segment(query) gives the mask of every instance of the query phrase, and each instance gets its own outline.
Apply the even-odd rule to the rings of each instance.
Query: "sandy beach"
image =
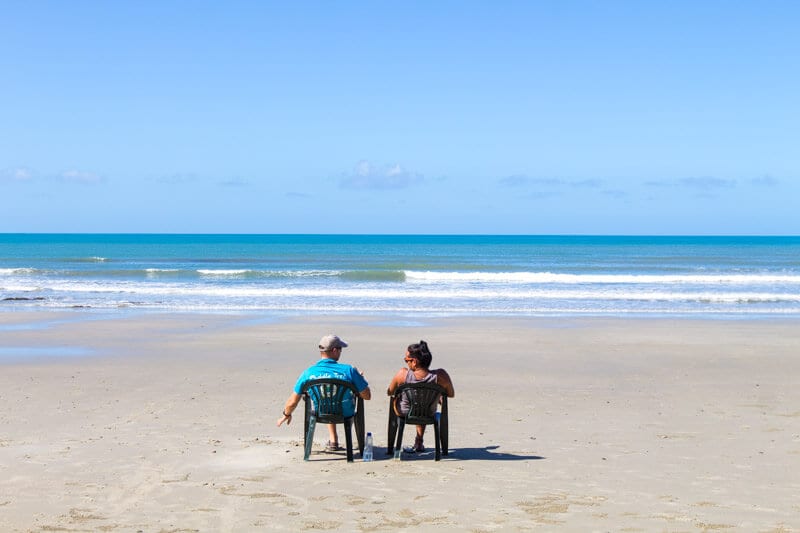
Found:
[[[794,321],[619,319],[424,319],[412,322],[369,317],[328,317],[272,321],[240,316],[87,314],[75,312],[0,312],[0,531],[397,531],[435,528],[440,531],[800,531],[800,324]],[[317,359],[316,341],[330,331],[350,342],[341,360],[362,368],[374,392],[366,407],[366,428],[376,436],[376,461],[347,464],[343,453],[324,454],[325,430],[318,431],[311,461],[302,461],[302,418],[286,428],[274,426],[297,375]],[[386,456],[387,383],[401,365],[406,344],[428,340],[437,366],[449,370],[457,392],[450,404],[450,455],[436,464],[431,453],[404,456],[400,463]]]

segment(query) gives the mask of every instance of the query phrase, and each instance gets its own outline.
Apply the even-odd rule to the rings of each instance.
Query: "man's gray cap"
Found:
[[[322,338],[319,343],[319,349],[322,351],[328,351],[334,348],[343,348],[349,345],[341,339],[335,335],[331,334],[323,337]]]

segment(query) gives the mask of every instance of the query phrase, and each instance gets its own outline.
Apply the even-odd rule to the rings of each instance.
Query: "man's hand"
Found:
[[[292,413],[296,408],[302,398],[299,394],[292,392],[292,393],[287,400],[282,412],[282,417],[278,420],[276,425],[280,427],[285,421],[288,426],[291,423]]]

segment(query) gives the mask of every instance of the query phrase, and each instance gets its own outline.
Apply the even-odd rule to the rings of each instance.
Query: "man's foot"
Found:
[[[327,452],[331,452],[340,451],[344,449],[338,445],[340,444],[334,442],[328,441],[325,446],[325,451]]]

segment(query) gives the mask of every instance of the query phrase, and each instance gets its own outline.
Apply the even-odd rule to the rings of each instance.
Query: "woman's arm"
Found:
[[[437,375],[437,383],[443,387],[447,392],[447,396],[450,398],[454,397],[455,392],[453,384],[451,379],[448,373],[443,369],[437,369],[432,371]]]
[[[388,387],[387,391],[387,395],[392,396],[395,392],[399,386],[405,382],[405,376],[407,372],[407,369],[400,369],[397,373],[392,379]]]

